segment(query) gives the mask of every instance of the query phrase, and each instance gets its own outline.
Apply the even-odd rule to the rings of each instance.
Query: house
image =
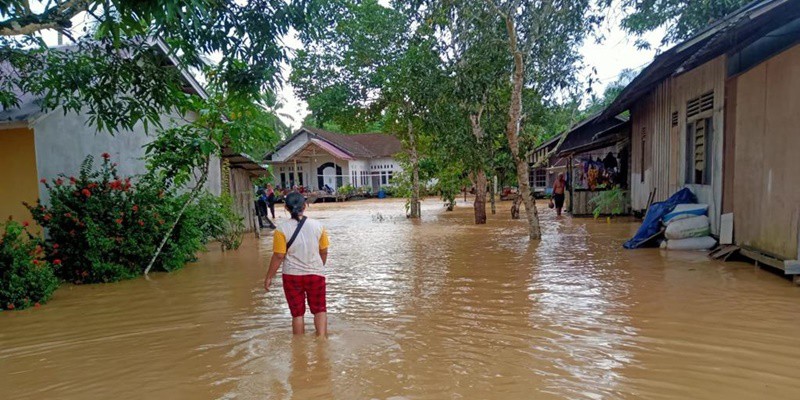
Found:
[[[627,117],[621,116],[610,118],[601,118],[601,114],[597,113],[588,117],[565,132],[549,140],[536,148],[531,158],[532,174],[538,180],[536,190],[546,193],[552,193],[553,184],[559,174],[564,174],[568,184],[567,210],[574,215],[590,215],[595,208],[590,202],[600,192],[615,186],[627,189],[629,181],[630,145],[630,122]],[[532,168],[546,157],[547,161],[537,168]]]
[[[797,131],[800,121],[800,6],[796,0],[763,0],[751,3],[660,55],[630,83],[603,114],[608,119],[630,109],[632,134],[631,199],[634,210],[645,210],[649,197],[659,202],[683,187],[691,189],[701,202],[708,204],[712,232],[726,242],[733,242],[742,248],[742,253],[769,265],[785,269],[787,273],[800,274],[798,247],[800,224],[800,181],[797,177],[796,155],[800,152],[800,136]],[[722,214],[732,214],[733,224],[722,223]]]
[[[566,172],[564,161],[554,155],[557,146],[564,133],[557,135],[538,146],[536,148],[529,158],[529,185],[535,196],[540,197],[552,194],[553,185],[558,173]]]
[[[329,188],[335,191],[343,186],[366,187],[376,193],[381,186],[391,186],[393,177],[403,169],[395,156],[402,151],[402,143],[396,137],[386,134],[378,133],[356,134],[348,135],[310,127],[302,127],[276,147],[274,151],[265,157],[265,162],[271,165],[275,182],[283,188],[302,187],[315,191],[321,191]]]
[[[155,138],[147,134],[141,122],[130,130],[122,130],[112,135],[105,132],[99,132],[91,125],[88,114],[71,112],[65,114],[61,108],[45,111],[39,106],[39,100],[28,93],[19,92],[17,96],[20,101],[18,107],[5,109],[0,106],[0,166],[6,172],[0,176],[0,215],[4,219],[10,217],[16,220],[27,220],[31,217],[23,202],[33,204],[39,199],[47,203],[49,193],[38,182],[42,179],[52,179],[60,174],[77,175],[84,159],[90,155],[97,157],[108,152],[118,165],[118,172],[124,176],[140,175],[146,172],[144,146]],[[227,150],[224,159],[230,159],[230,176],[225,179],[238,185],[231,193],[235,197],[248,197],[248,208],[237,208],[249,228],[253,226],[250,218],[254,193],[252,183],[247,194],[242,187],[243,174],[251,177],[268,172],[253,160]],[[222,191],[222,165],[219,158],[213,158],[205,189],[218,196]],[[186,71],[181,69],[185,92],[206,97],[205,89]],[[194,120],[195,115],[163,114],[160,121],[164,126],[174,126]],[[154,46],[165,54],[172,63],[167,68],[176,67],[178,63],[170,54],[164,43],[154,39]]]

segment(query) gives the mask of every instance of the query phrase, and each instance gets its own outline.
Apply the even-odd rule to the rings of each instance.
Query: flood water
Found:
[[[212,249],[182,271],[107,285],[61,287],[49,304],[38,309],[0,313],[0,398],[7,399],[559,399],[800,399],[800,289],[778,276],[747,264],[710,261],[703,253],[669,253],[659,250],[623,251],[620,244],[637,229],[635,222],[598,222],[588,219],[555,219],[551,210],[541,207],[545,236],[539,244],[527,241],[524,222],[508,220],[505,202],[485,226],[473,227],[471,209],[464,203],[453,213],[441,212],[439,201],[426,201],[423,221],[406,221],[401,201],[389,200],[311,206],[308,216],[323,220],[331,237],[328,284],[328,306],[331,336],[328,341],[315,340],[309,314],[306,336],[292,338],[289,313],[278,281],[267,294],[261,285],[271,252],[271,235],[248,239],[239,251],[224,253]]]

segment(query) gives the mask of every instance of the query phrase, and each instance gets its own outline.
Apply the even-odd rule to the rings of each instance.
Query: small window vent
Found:
[[[678,125],[678,112],[676,111],[672,113],[671,122],[672,126],[674,127]]]
[[[704,112],[709,111],[713,109],[714,96],[714,92],[709,92],[697,98],[691,100],[687,102],[687,118],[691,118]]]

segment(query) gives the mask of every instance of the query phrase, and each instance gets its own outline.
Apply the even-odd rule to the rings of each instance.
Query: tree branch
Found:
[[[60,29],[71,27],[71,19],[84,11],[88,10],[90,4],[90,0],[70,0],[49,8],[39,14],[35,14],[31,13],[29,8],[22,14],[0,22],[0,36],[12,36],[31,35],[37,32],[48,29]]]

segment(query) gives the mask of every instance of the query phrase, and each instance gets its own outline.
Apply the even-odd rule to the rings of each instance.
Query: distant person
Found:
[[[269,226],[269,228],[273,229],[277,228],[275,226],[269,218],[267,214],[267,197],[265,192],[263,188],[259,187],[256,193],[257,194],[256,205],[256,213],[258,217],[259,227],[263,229],[265,226]]]
[[[263,287],[268,291],[279,267],[283,266],[282,277],[284,292],[292,317],[292,334],[299,335],[305,333],[304,318],[306,301],[313,316],[317,337],[327,338],[326,286],[325,267],[327,259],[329,240],[325,229],[319,221],[307,218],[303,214],[306,208],[305,198],[300,193],[290,193],[285,200],[285,207],[291,214],[291,219],[282,221],[275,232],[273,244],[273,254]]]
[[[270,183],[269,185],[268,183],[266,192],[267,198],[267,205],[270,212],[273,220],[276,219],[275,212],[275,208],[276,198],[275,191]]]
[[[563,173],[559,173],[557,178],[553,186],[553,195],[557,216],[561,216],[563,205],[564,205],[565,197],[566,182]]]

